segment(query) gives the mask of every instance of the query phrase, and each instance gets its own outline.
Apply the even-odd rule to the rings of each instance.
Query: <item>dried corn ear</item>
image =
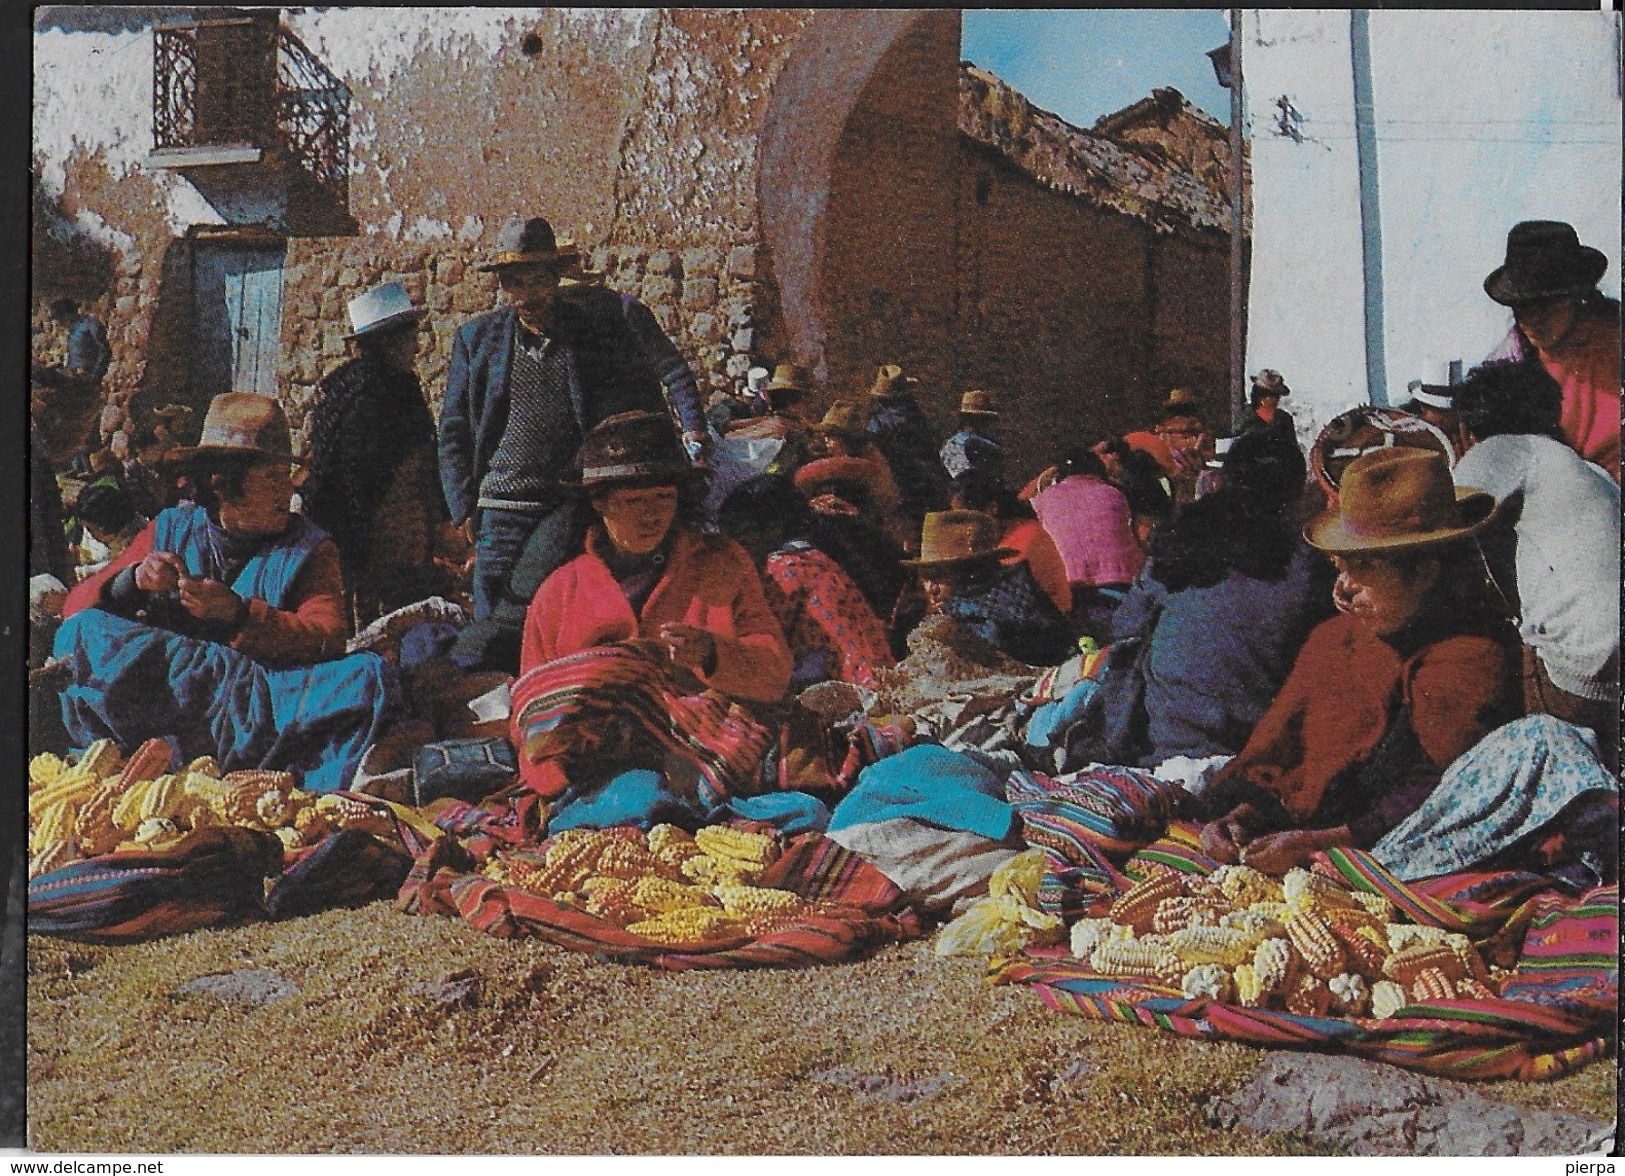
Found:
[[[1284,1005],[1288,1012],[1306,1016],[1325,1016],[1332,1005],[1333,995],[1325,980],[1306,973],[1299,976],[1289,984],[1284,996]]]
[[[296,782],[293,773],[262,769],[246,769],[234,771],[222,777],[222,782],[232,787],[247,786],[262,791],[276,791],[284,794],[293,791]]]
[[[1261,907],[1249,907],[1231,912],[1220,918],[1218,925],[1241,932],[1252,947],[1266,938],[1284,936],[1284,921],[1268,913]]]
[[[1287,904],[1296,909],[1358,908],[1358,903],[1352,897],[1350,892],[1329,879],[1300,867],[1294,867],[1288,871],[1282,882],[1282,891]]]
[[[1458,954],[1445,944],[1433,945],[1418,945],[1405,948],[1391,954],[1384,963],[1384,974],[1409,988],[1413,986],[1419,972],[1426,969],[1437,970],[1452,982],[1468,975],[1467,967]]]
[[[659,876],[646,876],[637,880],[632,893],[632,901],[652,914],[698,906],[714,906],[718,901],[703,888],[686,885]]]
[[[1300,909],[1290,916],[1285,924],[1286,937],[1301,957],[1310,973],[1323,981],[1347,970],[1347,955],[1323,918],[1310,909]]]
[[[1446,941],[1447,932],[1440,928],[1414,924],[1388,923],[1384,929],[1389,943],[1390,951],[1397,952],[1409,947],[1421,945],[1432,946],[1443,945]]]
[[[1259,983],[1266,992],[1283,991],[1293,971],[1294,951],[1288,939],[1271,937],[1261,941],[1254,949],[1253,966]]]
[[[1443,1000],[1451,1000],[1456,998],[1456,981],[1439,968],[1430,966],[1422,968],[1413,974],[1408,986],[1412,999],[1417,1002]]]
[[[335,825],[321,812],[312,806],[301,809],[295,816],[292,827],[297,831],[306,844],[317,844],[335,830]]]
[[[47,807],[60,801],[66,801],[76,808],[80,807],[103,786],[100,778],[75,768],[70,768],[59,774],[52,782],[30,793],[28,798],[30,818]]]
[[[72,840],[65,839],[43,845],[31,855],[28,868],[28,879],[33,879],[79,860],[80,856]]]
[[[789,891],[751,886],[719,884],[715,889],[715,895],[729,913],[738,916],[785,914],[797,912],[805,905],[799,896]]]
[[[754,878],[757,872],[746,867],[740,861],[715,858],[707,853],[686,859],[681,863],[680,872],[686,878],[703,886],[728,885],[738,885]]]
[[[285,826],[275,829],[274,834],[282,844],[285,852],[293,852],[304,847],[305,843],[301,835],[293,827]]]
[[[1152,922],[1152,929],[1157,933],[1165,935],[1190,926],[1218,926],[1222,917],[1231,912],[1230,904],[1221,897],[1216,900],[1212,898],[1186,895],[1163,899],[1157,906]]]
[[[120,787],[126,791],[135,784],[160,777],[168,773],[172,763],[172,750],[166,739],[152,738],[142,743],[125,764],[119,776]]]
[[[1396,913],[1394,905],[1386,896],[1362,891],[1352,891],[1352,896],[1357,903],[1380,924],[1385,925],[1394,921]]]
[[[1389,953],[1386,940],[1381,931],[1368,925],[1351,925],[1333,918],[1328,920],[1328,925],[1348,956],[1349,962],[1363,974],[1373,979],[1384,976],[1383,968]]]
[[[1161,942],[1112,940],[1108,939],[1097,946],[1091,955],[1089,965],[1094,972],[1106,976],[1143,978],[1174,986],[1188,969]]]
[[[1392,980],[1379,980],[1372,986],[1370,1007],[1371,1015],[1379,1019],[1387,1019],[1410,1003],[1404,987]]]
[[[222,773],[214,757],[206,755],[194,759],[185,766],[184,773],[195,773],[217,779],[222,778]]]
[[[101,739],[93,742],[78,759],[75,766],[82,770],[99,777],[106,777],[118,771],[121,757],[118,747],[111,739]]]
[[[43,753],[32,758],[29,763],[28,775],[30,792],[53,782],[70,767],[61,757],[51,753]]]
[[[1355,973],[1342,973],[1328,980],[1327,985],[1333,997],[1333,1007],[1336,1011],[1355,1016],[1362,1015],[1368,1004],[1370,992],[1365,978]]]
[[[1256,971],[1251,964],[1241,964],[1234,969],[1232,975],[1238,1001],[1244,1008],[1262,1008],[1269,994],[1259,982]]]
[[[1280,883],[1255,869],[1244,865],[1225,865],[1214,871],[1210,878],[1219,888],[1226,898],[1238,907],[1250,907],[1259,902],[1285,902],[1285,897]]]
[[[694,907],[665,913],[630,924],[626,929],[645,938],[666,944],[688,946],[741,934],[743,930],[738,920],[719,908],[704,908]]]
[[[1108,918],[1083,918],[1074,923],[1070,932],[1070,947],[1072,955],[1078,959],[1088,961],[1095,947],[1110,936],[1114,926]]]
[[[709,826],[696,831],[695,840],[700,848],[710,856],[739,861],[748,867],[763,868],[775,857],[776,843],[772,837],[727,826]]]
[[[1204,997],[1215,1001],[1224,1002],[1233,1000],[1236,990],[1230,971],[1215,963],[1204,963],[1191,968],[1182,978],[1180,986],[1183,995],[1192,999]]]
[[[68,800],[61,800],[45,808],[31,824],[29,835],[29,849],[31,854],[59,841],[70,841],[74,837],[76,810]]]
[[[1192,926],[1172,933],[1167,938],[1168,948],[1187,966],[1210,963],[1230,968],[1247,961],[1253,955],[1253,947],[1244,934],[1233,929],[1210,926]]]
[[[111,851],[123,839],[123,831],[112,821],[112,813],[119,796],[116,781],[101,785],[94,794],[78,808],[75,820],[75,840],[80,852],[86,856],[94,856]]]
[[[1153,930],[1155,914],[1162,900],[1183,895],[1183,888],[1178,873],[1159,871],[1138,883],[1113,902],[1109,910],[1109,916],[1113,922],[1132,927],[1140,935]]]
[[[142,820],[135,831],[133,840],[136,846],[144,849],[157,850],[168,848],[178,843],[185,836],[173,820],[165,817],[151,817]]]
[[[261,793],[255,804],[255,811],[258,822],[267,829],[274,830],[288,824],[293,816],[286,794],[273,789]]]
[[[1497,993],[1485,982],[1472,977],[1468,977],[1456,981],[1456,993],[1459,998],[1485,1000],[1496,999]]]

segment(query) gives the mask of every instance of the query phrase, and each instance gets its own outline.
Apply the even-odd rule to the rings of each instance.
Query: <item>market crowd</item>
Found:
[[[1292,392],[1278,371],[1254,377],[1246,426],[1225,437],[1198,395],[1176,387],[1143,430],[1063,439],[1041,476],[1010,481],[998,424],[1020,397],[960,389],[956,432],[935,435],[907,370],[879,355],[867,387],[822,388],[805,367],[785,361],[709,398],[646,306],[609,288],[541,216],[510,220],[489,259],[503,303],[458,329],[437,420],[414,367],[425,311],[389,282],[349,303],[349,359],[321,381],[304,459],[276,400],[237,391],[215,398],[197,429],[172,405],[136,421],[124,399],[103,403],[106,334],[71,303],[56,308],[71,336],[67,365],[33,371],[30,724],[36,751],[170,739],[181,760],[212,754],[221,767],[293,770],[310,790],[399,790],[400,749],[477,737],[502,745],[521,786],[547,799],[550,828],[702,823],[728,801],[763,819],[838,828],[843,805],[910,813],[955,828],[954,755],[975,767],[1063,774],[1099,764],[1145,769],[1177,782],[1209,856],[1278,873],[1331,846],[1363,847],[1410,878],[1490,865],[1527,868],[1585,886],[1615,878],[1618,756],[1619,306],[1597,289],[1608,262],[1558,221],[1517,224],[1484,291],[1512,314],[1508,337],[1460,379],[1420,372],[1403,407],[1351,409],[1307,444],[1284,406]],[[891,772],[842,770],[841,742],[859,728],[895,733]],[[469,718],[474,699],[495,703],[498,732]],[[921,801],[904,804],[895,776],[912,770]]]

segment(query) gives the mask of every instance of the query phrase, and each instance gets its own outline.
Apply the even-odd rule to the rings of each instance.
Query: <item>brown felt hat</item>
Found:
[[[1171,389],[1166,400],[1162,406],[1165,411],[1173,409],[1198,409],[1200,405],[1194,392],[1187,388],[1176,387]]]
[[[789,362],[783,362],[775,367],[771,380],[761,389],[762,393],[770,399],[776,398],[782,400],[789,398],[783,394],[793,393],[804,395],[812,391],[812,383],[810,375],[803,366]]]
[[[867,432],[867,408],[858,401],[846,399],[834,401],[817,427],[820,431],[839,435],[862,436]]]
[[[1482,530],[1495,514],[1496,502],[1492,495],[1469,487],[1455,487],[1444,456],[1422,448],[1396,447],[1366,453],[1347,466],[1340,483],[1338,506],[1312,519],[1302,532],[1308,544],[1332,554],[1411,550],[1467,539]]]
[[[952,567],[980,560],[1002,560],[1018,553],[1014,549],[998,546],[1001,529],[1000,521],[979,511],[950,510],[928,513],[924,518],[919,558],[900,561],[903,566],[924,570]]]
[[[483,272],[494,272],[511,267],[533,265],[550,265],[561,268],[580,255],[569,245],[569,253],[561,247],[549,222],[540,216],[525,218],[516,216],[509,219],[499,232],[496,255],[489,261],[476,267]]]
[[[1000,415],[995,406],[995,398],[992,392],[984,390],[970,390],[962,395],[959,410],[960,415],[970,415],[996,417]]]
[[[251,454],[297,462],[303,460],[293,456],[290,430],[286,416],[279,402],[272,398],[250,393],[236,392],[214,397],[205,416],[198,445],[173,450],[166,458],[173,463],[202,457]]]
[[[670,479],[675,483],[693,474],[693,468],[687,460],[669,418],[662,413],[634,411],[614,415],[600,422],[586,435],[578,455],[577,472],[571,483],[583,487],[599,487],[616,483]]]
[[[1554,221],[1527,221],[1514,225],[1508,234],[1504,262],[1484,280],[1484,289],[1491,299],[1507,307],[1584,292],[1594,287],[1607,269],[1608,259],[1601,251],[1581,245],[1572,224]]]
[[[876,378],[869,392],[870,397],[882,397],[901,394],[920,382],[917,378],[905,375],[902,367],[895,364],[884,364],[878,370]]]

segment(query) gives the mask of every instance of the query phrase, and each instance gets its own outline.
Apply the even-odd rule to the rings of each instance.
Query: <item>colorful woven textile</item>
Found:
[[[556,763],[560,769],[542,794],[551,798],[563,790],[571,762],[626,755],[628,741],[651,744],[654,751],[691,765],[701,779],[701,799],[711,805],[729,796],[757,791],[762,759],[774,742],[774,736],[742,708],[712,694],[684,694],[666,662],[643,643],[593,647],[538,666],[520,677],[513,685],[513,740],[528,763]],[[664,762],[620,764],[624,767],[665,767]]]
[[[914,743],[914,733],[902,724],[876,724],[861,720],[848,732],[846,754],[836,778],[839,791],[848,791],[854,786],[861,771],[872,764],[904,750]]]
[[[872,947],[922,934],[918,918],[894,884],[852,852],[816,833],[794,838],[758,881],[761,886],[788,890],[821,903],[820,913],[805,915],[778,930],[753,938],[736,936],[674,950],[580,909],[564,906],[522,888],[506,887],[474,871],[474,859],[451,837],[441,839],[417,860],[400,893],[398,907],[410,914],[458,916],[484,932],[504,938],[536,936],[563,947],[615,962],[647,964],[676,971],[704,968],[797,967],[840,962]]]
[[[1618,996],[1618,886],[1599,887],[1576,899],[1548,889],[1530,897],[1539,880],[1524,874],[1446,876],[1416,887],[1400,883],[1361,850],[1335,850],[1315,862],[1316,871],[1352,889],[1385,895],[1416,922],[1480,936],[1520,939],[1511,975],[1496,998],[1414,1002],[1387,1019],[1306,1016],[1186,997],[1150,983],[1101,976],[1057,949],[994,962],[991,980],[1003,983],[1031,983],[1049,1007],[1081,1016],[1154,1026],[1189,1037],[1234,1040],[1262,1046],[1337,1050],[1456,1079],[1549,1079],[1608,1054]],[[1192,826],[1145,848],[1124,866],[1124,874],[1137,875],[1150,863],[1206,873],[1217,865],[1194,850]],[[1447,895],[1465,896],[1460,907],[1446,900]]]

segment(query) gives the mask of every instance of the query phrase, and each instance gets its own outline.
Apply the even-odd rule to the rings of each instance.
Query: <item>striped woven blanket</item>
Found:
[[[1049,1008],[1085,1017],[1142,1024],[1194,1038],[1234,1040],[1261,1046],[1334,1050],[1456,1079],[1548,1079],[1610,1054],[1618,999],[1618,885],[1598,887],[1578,897],[1558,893],[1548,880],[1527,873],[1481,872],[1449,875],[1414,884],[1401,883],[1361,850],[1335,849],[1316,857],[1315,870],[1351,890],[1385,895],[1412,921],[1470,935],[1486,958],[1513,966],[1495,998],[1416,1001],[1387,1018],[1307,1016],[1185,996],[1151,982],[1102,976],[1057,948],[993,962],[991,981],[1032,984]],[[1174,823],[1167,836],[1137,853],[1120,869],[1123,889],[1154,864],[1189,872],[1210,873],[1218,864],[1198,853],[1195,825]]]
[[[397,906],[407,913],[459,917],[481,930],[501,938],[535,937],[612,962],[646,964],[677,971],[705,968],[800,967],[840,962],[882,944],[922,935],[918,916],[895,885],[857,855],[817,833],[795,837],[755,884],[790,891],[819,905],[819,913],[806,915],[756,938],[733,937],[681,949],[658,943],[578,908],[561,905],[525,889],[503,885],[475,871],[475,861],[454,837],[445,837],[420,856],[401,891]]]
[[[774,735],[741,707],[713,694],[685,694],[666,662],[643,644],[630,643],[587,649],[531,669],[512,685],[514,741],[526,763],[559,766],[538,789],[548,799],[564,791],[572,763],[626,760],[622,766],[665,768],[668,755],[696,770],[702,799],[708,804],[759,790],[761,760],[774,744]],[[638,745],[661,759],[654,763],[629,762],[639,756]]]

